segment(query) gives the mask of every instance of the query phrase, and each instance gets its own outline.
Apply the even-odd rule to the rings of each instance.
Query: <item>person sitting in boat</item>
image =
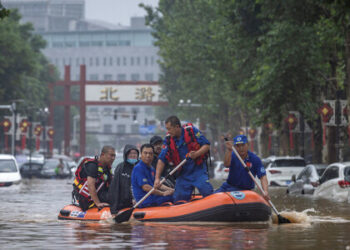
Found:
[[[72,195],[74,199],[78,201],[80,207],[85,211],[89,208],[95,206],[101,209],[106,206],[109,206],[108,190],[112,179],[111,166],[116,157],[115,150],[112,146],[104,146],[101,151],[100,157],[90,158],[84,159],[77,169],[75,174],[75,178],[73,186],[73,191]]]
[[[154,151],[154,155],[152,163],[152,166],[156,169],[159,154],[160,154],[162,149],[163,141],[162,137],[155,135],[150,139],[150,143],[153,147]],[[172,188],[176,187],[175,186],[175,182],[176,180],[175,175],[171,175],[165,180],[164,184]],[[166,164],[164,167],[163,174],[162,172],[162,177],[164,177],[172,170],[170,165]]]
[[[137,202],[143,198],[153,187],[154,182],[155,170],[151,165],[153,158],[153,149],[152,145],[148,144],[141,145],[141,159],[138,164],[134,168],[132,172],[131,180],[133,195],[136,201]],[[173,198],[172,195],[175,190],[162,184],[158,189],[154,189],[151,195],[144,200],[139,206],[140,207],[158,206],[166,202],[172,202]]]
[[[199,190],[200,194],[204,197],[213,193],[213,188],[209,181],[209,179],[206,164],[207,155],[210,147],[210,143],[198,129],[191,124],[186,124],[182,127],[178,117],[174,116],[171,116],[166,119],[165,124],[168,134],[165,139],[161,153],[160,153],[156,171],[155,184],[156,189],[160,182],[161,175],[163,171],[165,164],[169,164],[175,167],[184,159],[188,156],[187,162],[182,167],[176,179],[174,198],[175,202],[182,200],[187,201],[191,200],[191,195],[195,187]]]
[[[135,145],[125,145],[124,149],[123,156],[124,161],[118,164],[115,170],[112,182],[109,191],[111,204],[110,209],[112,214],[117,214],[119,210],[133,206],[133,198],[131,190],[131,174],[135,165],[137,164],[139,156],[139,152]]]
[[[233,151],[232,146],[232,142],[228,141],[224,143],[226,148],[224,159],[224,165],[229,168],[229,174],[227,180],[223,183],[221,187],[215,191],[215,193],[222,192],[236,191],[243,190],[249,190],[254,189],[255,185],[251,177],[245,169],[240,161]],[[248,150],[248,138],[244,135],[239,135],[233,138],[233,143],[235,148],[240,156],[244,161],[249,168],[254,177],[257,176],[260,180],[262,187],[265,192],[265,199],[270,199],[268,192],[268,182],[265,169],[259,157],[253,153]]]

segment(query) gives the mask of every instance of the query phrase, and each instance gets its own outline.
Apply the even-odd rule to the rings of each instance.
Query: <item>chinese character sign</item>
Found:
[[[85,101],[88,102],[135,102],[139,103],[146,102],[162,102],[167,101],[160,98],[160,86],[156,85],[136,84],[104,85],[87,84],[85,88]]]

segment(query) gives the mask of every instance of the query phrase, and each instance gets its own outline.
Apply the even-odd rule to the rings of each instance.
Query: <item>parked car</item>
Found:
[[[315,190],[314,195],[320,197],[331,199],[334,199],[338,201],[346,201],[350,198],[348,198],[350,190],[350,162],[344,162],[340,163],[334,163],[328,166],[319,180],[319,186]]]
[[[43,167],[40,173],[41,177],[44,178],[60,178],[60,179],[64,178],[68,178],[72,177],[72,173],[67,161],[65,160],[63,160],[63,164],[64,166],[62,170],[60,173],[56,173],[56,168],[60,163],[59,159],[47,159],[44,163]]]
[[[266,169],[267,176],[269,185],[274,186],[287,186],[292,182],[291,178],[293,174],[298,175],[303,169],[306,165],[305,161],[302,157],[298,156],[271,156],[266,159],[268,162]]]
[[[326,164],[309,164],[296,176],[297,175],[292,175],[292,183],[288,186],[287,191],[287,193],[294,194],[313,194],[318,184],[319,179],[325,170],[327,166]]]
[[[14,184],[19,184],[21,181],[21,177],[17,163],[15,158],[11,155],[1,154],[0,157],[0,187],[9,186],[13,185]]]
[[[20,167],[20,173],[23,179],[24,178],[30,178],[34,177],[39,178],[41,177],[41,172],[44,164],[43,162],[31,161],[32,162],[27,162],[23,163]]]
[[[229,170],[229,168],[225,167],[223,161],[217,161],[215,162],[214,173],[214,179],[221,180],[226,180],[228,176]]]

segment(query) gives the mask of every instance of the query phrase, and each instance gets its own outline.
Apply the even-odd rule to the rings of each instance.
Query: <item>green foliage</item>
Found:
[[[40,36],[33,34],[33,28],[31,24],[19,24],[20,16],[16,11],[12,11],[9,16],[3,19],[0,23],[0,100],[4,103],[10,103],[14,100],[19,99],[23,99],[26,107],[43,107],[48,105],[48,92],[47,83],[57,80],[57,74],[39,50],[45,47],[45,42]]]
[[[8,9],[4,8],[2,4],[1,3],[0,1],[0,19],[2,19],[6,17],[10,14],[10,11]]]
[[[147,22],[154,30],[154,34],[161,58],[162,74],[160,80],[163,90],[163,95],[169,100],[170,108],[184,119],[193,121],[198,117],[218,133],[229,130],[238,131],[241,126],[260,126],[268,122],[273,122],[275,128],[283,129],[289,111],[298,111],[303,113],[305,120],[315,128],[319,128],[320,119],[316,111],[321,105],[324,99],[335,99],[337,91],[342,90],[350,93],[350,66],[345,62],[350,61],[350,35],[350,1],[310,0],[303,1],[287,0],[282,1],[268,0],[224,0],[220,1],[206,0],[160,0],[156,9],[142,5],[148,13]],[[180,99],[202,104],[202,108],[191,108],[178,105]]]

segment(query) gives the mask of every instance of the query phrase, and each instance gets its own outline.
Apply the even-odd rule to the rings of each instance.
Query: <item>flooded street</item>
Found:
[[[4,249],[19,249],[30,248],[51,249],[74,248],[88,249],[101,248],[127,248],[176,249],[189,248],[214,249],[350,249],[350,204],[346,202],[334,202],[323,199],[315,199],[309,196],[287,196],[284,188],[270,188],[270,193],[273,203],[280,212],[289,211],[305,212],[302,223],[278,225],[270,223],[221,224],[211,223],[147,223],[131,222],[123,224],[114,224],[114,221],[94,222],[59,221],[57,217],[59,210],[65,205],[71,203],[71,180],[49,180],[34,179],[25,181],[19,186],[0,188],[1,199],[0,210],[0,246]],[[218,182],[213,185],[218,186]]]

